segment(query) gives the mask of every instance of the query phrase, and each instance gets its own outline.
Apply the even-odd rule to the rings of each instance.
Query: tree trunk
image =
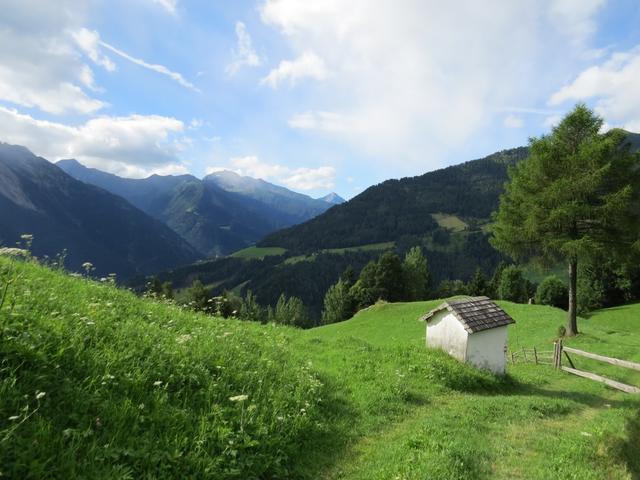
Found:
[[[569,294],[568,315],[568,319],[566,333],[569,336],[574,336],[578,334],[577,321],[577,259],[571,259],[569,265]]]

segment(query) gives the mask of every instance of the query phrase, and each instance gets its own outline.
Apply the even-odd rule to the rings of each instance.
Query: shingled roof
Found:
[[[446,301],[420,318],[423,321],[427,321],[437,313],[443,310],[447,310],[453,313],[463,326],[467,332],[472,333],[508,325],[516,322],[510,316],[487,297],[483,296],[451,300]]]

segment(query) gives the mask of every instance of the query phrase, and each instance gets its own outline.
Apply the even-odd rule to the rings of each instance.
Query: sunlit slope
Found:
[[[8,281],[7,299],[0,309],[0,478],[293,478],[301,476],[299,446],[319,442],[330,430],[323,420],[318,403],[326,390],[308,366],[292,357],[282,328],[267,327],[251,322],[227,321],[181,310],[177,307],[143,299],[109,285],[70,276],[29,263],[13,263],[0,256],[0,297]]]
[[[477,478],[531,479],[564,478],[598,479],[605,478],[638,478],[640,463],[637,450],[640,439],[640,398],[610,389],[598,383],[555,370],[550,366],[527,364],[508,365],[508,377],[500,379],[487,375],[424,346],[424,324],[416,320],[440,301],[414,303],[376,305],[358,313],[352,320],[307,331],[293,341],[296,352],[332,381],[339,401],[350,408],[351,421],[339,415],[334,424],[336,431],[350,431],[339,454],[325,469],[325,478],[374,479],[398,478],[409,479],[436,478],[456,479]],[[582,336],[564,342],[575,347],[637,361],[640,348],[640,304],[600,311],[590,319],[581,319]],[[517,322],[510,330],[510,349],[523,348],[551,349],[559,326],[565,323],[565,312],[549,307],[498,302]],[[638,373],[575,357],[576,366],[640,385]]]

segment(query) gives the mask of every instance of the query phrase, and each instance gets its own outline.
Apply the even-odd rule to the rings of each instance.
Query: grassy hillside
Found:
[[[236,258],[249,259],[262,259],[266,256],[278,256],[282,255],[287,252],[285,249],[277,247],[257,247],[254,246],[239,250],[229,256]]]
[[[461,478],[638,478],[640,466],[636,448],[640,439],[640,398],[608,389],[599,384],[555,371],[550,367],[521,364],[509,367],[509,376],[502,381],[482,374],[424,348],[424,325],[415,318],[440,303],[434,302],[378,305],[361,312],[349,321],[303,332],[296,344],[322,373],[334,379],[345,404],[354,408],[354,420],[347,426],[360,438],[345,443],[345,448],[328,469],[327,478]],[[640,361],[640,304],[600,312],[582,323],[584,334],[566,344],[626,359]],[[510,348],[531,347],[550,348],[558,326],[564,322],[564,312],[548,307],[521,305],[499,302],[518,322],[510,331]],[[577,365],[640,386],[640,373],[574,358]]]
[[[189,477],[230,478],[464,479],[469,478],[639,478],[640,464],[636,449],[640,438],[640,399],[541,365],[512,365],[506,378],[493,377],[424,347],[424,326],[415,319],[439,302],[378,305],[361,312],[350,321],[305,331],[216,319],[187,312],[84,279],[76,279],[30,264],[13,265],[0,257],[0,284],[17,277],[0,312],[0,471],[8,478],[184,478]],[[569,343],[594,351],[640,361],[640,304],[602,311],[581,322],[585,333]],[[518,322],[510,331],[510,346],[549,347],[565,314],[550,307],[502,304]],[[640,375],[597,365],[599,372],[640,385]]]
[[[298,448],[321,437],[328,427],[321,422],[319,405],[324,387],[306,364],[292,360],[281,329],[214,319],[136,297],[130,293],[83,279],[77,279],[30,264],[11,265],[0,257],[0,285],[4,286],[8,278],[16,278],[0,311],[0,475],[9,478],[219,478],[298,477]]]

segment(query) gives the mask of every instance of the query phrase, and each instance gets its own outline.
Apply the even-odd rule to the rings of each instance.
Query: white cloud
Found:
[[[543,126],[547,128],[548,129],[552,128],[558,125],[562,119],[562,115],[551,115],[544,119]]]
[[[289,169],[284,166],[276,164],[270,164],[260,161],[257,156],[245,156],[243,157],[234,157],[230,159],[230,164],[233,170],[242,175],[250,176],[255,178],[268,179],[279,179],[289,173]]]
[[[184,87],[200,94],[200,90],[190,82],[184,78],[182,74],[172,71],[163,65],[157,64],[151,64],[141,59],[134,57],[123,51],[105,42],[100,40],[99,44],[110,51],[123,58],[137,65],[166,76],[170,78]]]
[[[64,158],[75,158],[87,165],[128,177],[143,177],[153,173],[184,173],[186,170],[179,160],[180,142],[173,137],[183,131],[183,123],[177,119],[153,115],[149,116],[133,115],[122,117],[100,117],[92,119],[78,126],[72,126],[60,123],[36,119],[28,115],[0,106],[0,129],[2,141],[23,145],[29,148],[35,153],[53,161]]]
[[[78,31],[84,20],[85,3],[69,0],[46,2],[31,0],[7,0],[2,3],[2,14],[0,18],[0,100],[55,114],[74,112],[85,114],[95,112],[106,105],[103,101],[91,97],[83,88],[96,89],[90,69],[77,53],[77,44],[69,32]]]
[[[549,101],[551,105],[558,105],[570,102],[594,100],[596,111],[606,119],[609,124],[640,132],[640,76],[640,45],[627,52],[614,53],[602,64],[590,67],[580,73],[573,82],[563,87],[552,95]]]
[[[317,111],[319,112],[311,111],[295,115],[288,121],[289,126],[299,129],[316,130],[335,133],[353,131],[355,127],[344,115],[335,112]]]
[[[503,123],[506,128],[516,129],[517,128],[521,128],[524,126],[524,122],[522,118],[513,114],[509,114],[504,118],[504,122]]]
[[[99,51],[100,37],[98,32],[89,30],[84,27],[71,33],[72,37],[85,54],[96,64],[102,66],[109,71],[114,71],[116,67],[109,57],[104,55]]]
[[[565,2],[541,2],[534,0],[511,2],[500,0],[443,2],[435,0],[404,0],[400,9],[396,2],[367,0],[307,2],[295,0],[266,0],[260,10],[262,21],[279,31],[296,59],[311,51],[322,63],[317,72],[323,79],[306,92],[301,90],[296,100],[298,113],[286,112],[290,126],[312,135],[318,133],[349,144],[375,160],[392,165],[396,175],[415,172],[417,165],[424,170],[440,166],[443,158],[477,138],[504,116],[499,108],[505,105],[538,105],[542,99],[540,93],[554,90],[559,78],[566,78],[579,62],[594,24],[593,19],[600,1],[573,2],[573,17],[564,14],[568,11]],[[285,60],[262,81],[274,87],[297,78],[293,62]]]
[[[216,166],[207,168],[206,173],[208,174],[226,170],[230,170],[242,175],[272,181],[286,186],[293,189],[305,191],[321,189],[329,189],[333,188],[336,174],[335,168],[330,166],[322,166],[315,168],[302,167],[292,168],[283,165],[266,163],[260,160],[257,156],[251,155],[252,156],[234,157],[230,159],[228,167],[222,167]]]
[[[334,187],[334,181],[336,173],[335,168],[327,166],[316,168],[299,168],[292,171],[290,175],[281,180],[284,185],[294,189],[306,191],[320,189],[330,189]]]
[[[318,80],[322,80],[326,78],[328,74],[323,60],[311,51],[306,51],[293,61],[285,60],[281,61],[278,67],[271,70],[269,74],[261,80],[261,84],[266,84],[276,89],[280,83],[288,80],[290,85],[295,85],[299,79],[306,78],[312,78]]]
[[[235,28],[237,39],[237,47],[232,52],[234,61],[226,67],[226,73],[231,76],[235,75],[242,66],[251,66],[253,67],[261,65],[261,60],[253,48],[251,38],[249,34],[246,30],[246,25],[242,22],[237,22]]]
[[[207,167],[205,171],[205,174],[208,175],[219,172],[229,171],[230,169],[229,168],[221,167],[217,167],[213,166],[215,167]],[[234,171],[235,170],[230,170],[232,171]]]
[[[169,13],[173,15],[174,14],[176,14],[177,2],[177,0],[152,0],[153,2],[154,3],[159,5],[163,8]]]
[[[580,44],[584,42],[596,29],[596,24],[594,20],[595,13],[604,6],[607,0],[553,0],[550,4],[550,15],[556,26],[568,36],[573,43]]]

